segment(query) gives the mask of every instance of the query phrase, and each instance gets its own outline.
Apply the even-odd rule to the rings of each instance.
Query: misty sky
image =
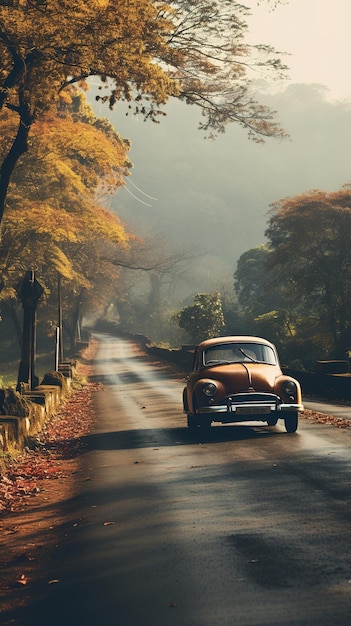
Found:
[[[132,141],[131,158],[134,168],[126,190],[120,190],[109,205],[133,231],[140,235],[154,233],[166,238],[173,247],[191,246],[206,253],[193,265],[194,279],[191,288],[195,291],[212,291],[227,279],[231,281],[239,256],[246,250],[265,242],[264,233],[267,223],[269,206],[274,201],[314,189],[334,191],[351,182],[351,85],[349,101],[336,101],[347,96],[347,89],[337,79],[338,73],[324,64],[313,80],[313,68],[318,66],[316,56],[320,46],[320,60],[323,65],[326,44],[321,35],[326,28],[327,9],[315,0],[294,0],[287,6],[280,6],[272,15],[264,4],[260,6],[260,18],[255,12],[255,32],[261,22],[262,37],[256,37],[256,42],[270,43],[281,49],[281,38],[296,53],[298,40],[304,49],[305,63],[300,82],[282,84],[279,91],[273,94],[268,83],[258,82],[258,99],[278,112],[278,119],[290,136],[289,140],[268,139],[264,145],[258,145],[248,140],[246,131],[233,125],[214,141],[205,140],[197,128],[200,117],[199,111],[175,100],[171,101],[165,109],[167,116],[157,125],[145,122],[140,118],[126,116],[122,104],[111,113],[104,107],[94,107],[99,115],[109,117],[118,132]],[[336,65],[342,46],[332,46],[336,21],[330,18],[330,27],[327,33],[330,64]],[[293,53],[289,61],[294,79],[298,74],[302,53],[301,49],[296,60]],[[334,0],[335,11],[350,10],[344,0]],[[339,58],[345,67],[344,80],[348,77],[347,58]],[[306,39],[308,18],[310,20],[311,42]],[[303,28],[300,23],[303,6],[306,12]],[[322,11],[313,13],[311,6],[318,6]],[[274,32],[276,41],[269,40],[269,32]],[[340,13],[341,33],[345,26]]]
[[[290,78],[291,82],[320,83],[326,85],[330,91],[330,97],[351,99],[351,82],[349,78],[349,61],[351,57],[351,39],[350,34],[351,12],[351,0],[334,0],[330,2],[323,0],[285,0],[271,11],[272,3],[268,4],[266,0],[246,0],[245,5],[250,7],[252,14],[248,21],[249,29],[248,39],[250,43],[264,42],[269,43],[280,51],[289,52],[286,61],[290,68]]]

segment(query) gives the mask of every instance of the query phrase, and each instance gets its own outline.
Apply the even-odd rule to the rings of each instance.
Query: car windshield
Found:
[[[258,343],[244,343],[229,343],[211,346],[204,351],[203,360],[205,366],[227,363],[242,362],[254,362],[276,365],[276,357],[272,347]]]

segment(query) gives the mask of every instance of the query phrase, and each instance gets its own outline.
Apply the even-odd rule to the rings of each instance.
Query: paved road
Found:
[[[88,625],[121,626],[350,626],[351,605],[350,452],[351,432],[302,420],[297,434],[287,434],[282,426],[215,426],[208,439],[199,440],[186,429],[181,407],[181,383],[167,378],[166,374],[142,358],[129,341],[100,336],[101,345],[95,363],[95,377],[106,385],[97,395],[98,421],[82,463],[80,474],[80,492],[68,503],[73,517],[64,546],[55,556],[55,576],[61,583],[48,586],[48,595],[31,608],[31,626],[84,626]]]
[[[351,419],[351,405],[346,403],[342,404],[338,404],[334,402],[327,401],[321,400],[317,400],[306,397],[303,401],[305,408],[317,412],[329,414],[340,418],[347,419]]]

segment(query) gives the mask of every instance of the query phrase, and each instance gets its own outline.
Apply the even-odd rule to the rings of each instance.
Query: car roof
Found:
[[[275,346],[271,342],[263,338],[254,336],[238,335],[233,336],[217,337],[205,340],[198,344],[197,349],[203,350],[211,346],[222,344],[243,342],[244,343],[260,343],[269,346],[275,350]]]

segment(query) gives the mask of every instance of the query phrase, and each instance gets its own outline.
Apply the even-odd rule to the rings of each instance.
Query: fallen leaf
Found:
[[[22,574],[18,580],[17,579],[16,584],[21,585],[26,585],[28,581],[27,576],[26,578],[25,574]]]

